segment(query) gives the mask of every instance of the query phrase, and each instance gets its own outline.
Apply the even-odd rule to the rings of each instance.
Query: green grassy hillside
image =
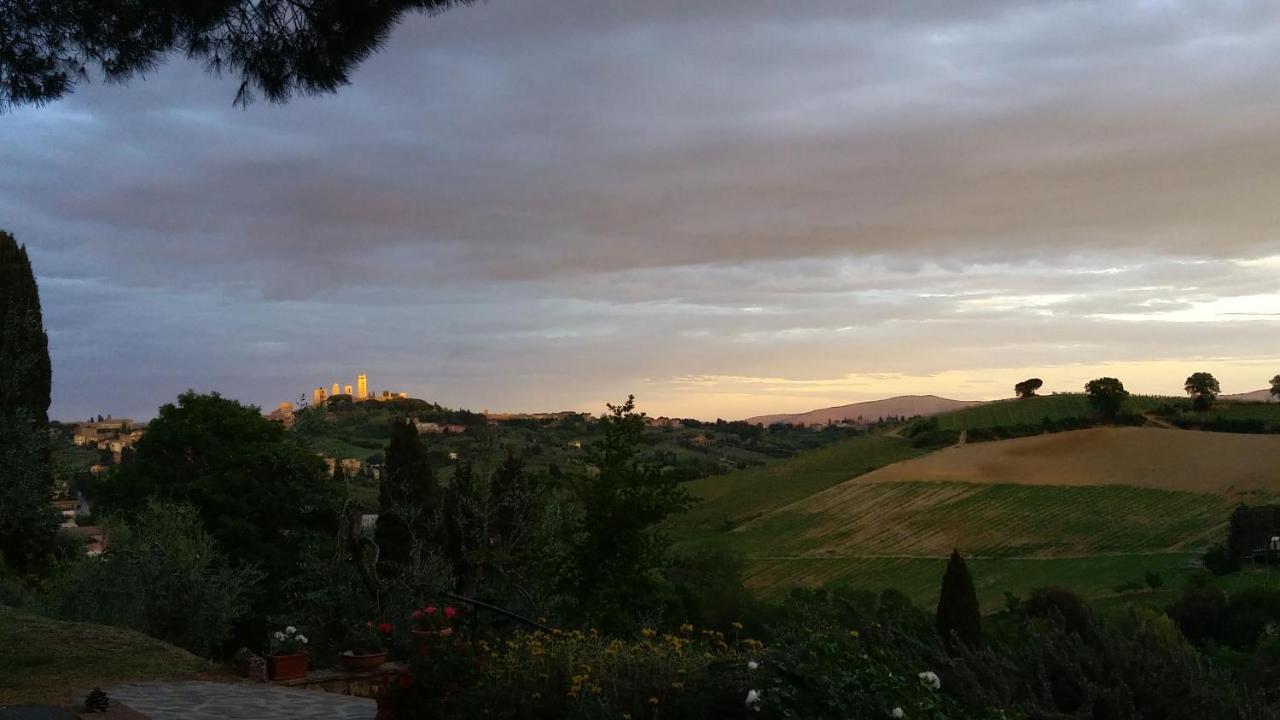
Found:
[[[1059,421],[1090,418],[1095,415],[1084,393],[1040,396],[1024,399],[1008,399],[963,409],[955,412],[937,416],[939,429],[959,431],[1002,426],[1022,426],[1042,423],[1047,418],[1052,421]],[[1185,398],[1150,396],[1131,396],[1124,405],[1123,413],[1143,413],[1174,403],[1186,403]]]
[[[1211,494],[1157,490],[1123,486],[1076,487],[974,484],[949,482],[860,483],[850,481],[752,521],[729,534],[735,545],[756,556],[946,556],[954,548],[982,557],[1045,557],[1171,551],[1201,547],[1217,535],[1234,504],[1227,498]]]
[[[829,488],[855,476],[923,453],[904,438],[879,435],[870,435],[851,438],[768,466],[701,479],[686,484],[687,490],[703,501],[676,521],[674,527],[684,530],[715,531],[726,529]]]
[[[1130,582],[1142,582],[1146,572],[1158,573],[1169,587],[1180,587],[1186,575],[1193,571],[1198,555],[1189,553],[1153,553],[1087,557],[1026,559],[966,558],[984,612],[996,611],[1003,606],[1005,591],[1024,597],[1029,590],[1050,585],[1066,586],[1093,600],[1115,598],[1114,586]],[[932,607],[937,601],[947,558],[857,558],[831,557],[788,561],[778,560],[756,560],[748,565],[747,583],[768,598],[777,598],[793,587],[837,586],[876,592],[891,588],[899,590],[924,607]]]
[[[984,608],[998,609],[1006,591],[1021,594],[1035,587],[1056,584],[1071,587],[1091,598],[1113,597],[1115,586],[1140,581],[1148,570],[1162,575],[1171,586],[1193,570],[1200,553],[1223,534],[1228,515],[1240,496],[1240,487],[1220,488],[1203,480],[1236,477],[1258,463],[1257,453],[1239,451],[1241,442],[1270,439],[1160,429],[1106,428],[1019,440],[997,441],[925,455],[904,438],[885,436],[859,437],[770,466],[701,480],[688,485],[704,502],[670,526],[673,535],[686,550],[721,543],[745,554],[748,586],[766,596],[778,597],[792,587],[833,585],[872,590],[898,588],[926,605],[935,601],[946,557],[955,547],[968,555]],[[1090,412],[1085,395],[1060,395],[967,408],[938,418],[940,427],[956,429],[987,428],[1085,416]],[[1212,471],[1192,484],[1181,480],[1160,459],[1183,447],[1196,447]],[[953,473],[939,472],[927,479],[892,471],[930,463],[943,468],[977,453],[982,456]],[[1250,485],[1250,501],[1263,502],[1280,495],[1280,478]],[[1173,402],[1174,398],[1135,398],[1128,411],[1147,411]],[[1085,442],[1097,434],[1140,439],[1143,443]],[[1018,472],[1000,472],[1004,465],[1025,470],[1027,482],[1020,481]],[[1093,471],[1100,467],[1115,470],[1100,483]]]
[[[100,625],[58,621],[0,606],[0,704],[50,703],[65,704],[81,699],[81,693],[100,685],[141,680],[193,678],[211,670],[209,662],[163,642],[136,632]]]

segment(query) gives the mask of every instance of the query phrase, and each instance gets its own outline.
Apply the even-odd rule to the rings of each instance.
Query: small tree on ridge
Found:
[[[1090,403],[1101,416],[1110,419],[1115,418],[1129,395],[1119,379],[1108,377],[1103,377],[1089,381],[1084,388],[1089,397]]]
[[[1035,396],[1036,392],[1043,386],[1043,381],[1039,378],[1031,378],[1018,383],[1014,387],[1015,395],[1019,398],[1023,399]]]
[[[1215,399],[1221,391],[1219,383],[1212,374],[1205,372],[1196,372],[1186,379],[1184,386],[1186,392],[1192,399],[1194,408],[1199,411],[1206,410],[1211,407]]]

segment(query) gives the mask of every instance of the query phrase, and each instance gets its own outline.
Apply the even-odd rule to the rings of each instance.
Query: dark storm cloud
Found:
[[[338,96],[232,109],[233,86],[179,60],[127,88],[88,86],[63,103],[0,117],[0,218],[34,248],[55,343],[56,411],[78,416],[99,407],[141,414],[189,384],[267,404],[367,368],[376,384],[471,407],[589,407],[634,389],[666,404],[653,410],[708,415],[776,409],[716,398],[713,378],[745,377],[822,380],[828,394],[909,391],[912,382],[947,371],[1199,357],[1268,362],[1276,265],[1240,263],[1277,254],[1280,100],[1274,72],[1280,48],[1276,11],[1271,4],[707,2],[620,3],[496,0],[435,18],[408,18]],[[706,395],[671,379],[695,376]],[[957,389],[982,395],[1006,382]]]

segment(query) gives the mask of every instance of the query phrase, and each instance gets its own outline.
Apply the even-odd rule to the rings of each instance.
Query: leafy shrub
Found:
[[[674,616],[668,616],[673,623],[689,622],[698,626],[726,630],[732,622],[738,621],[751,612],[753,599],[743,580],[745,564],[741,555],[727,548],[717,546],[676,556],[670,567],[664,570],[664,575],[671,584],[677,600]]]
[[[1241,568],[1238,560],[1223,543],[1216,543],[1207,550],[1203,557],[1204,566],[1215,575],[1221,576],[1235,572]]]
[[[216,543],[204,530],[196,511],[190,507],[155,502],[148,505],[129,525],[108,525],[109,550],[98,558],[87,558],[67,566],[56,580],[48,603],[51,614],[65,619],[100,623],[136,629],[206,657],[228,638],[233,625],[248,608],[246,596],[261,575],[251,567],[232,568]]]
[[[1045,619],[1061,619],[1064,627],[1067,631],[1083,634],[1089,631],[1092,626],[1091,612],[1083,600],[1076,594],[1065,588],[1059,587],[1048,587],[1034,590],[1023,605],[1025,612],[1029,617]]]
[[[890,717],[895,707],[911,718],[963,718],[968,716],[919,676],[921,672],[859,639],[859,633],[841,625],[833,613],[811,623],[801,622],[795,631],[782,628],[780,644],[767,648],[759,641],[686,626],[665,635],[647,629],[636,639],[605,638],[593,632],[521,633],[502,643],[448,638],[436,641],[412,662],[412,671],[393,684],[381,701],[379,717],[615,719],[620,718],[807,718]]]

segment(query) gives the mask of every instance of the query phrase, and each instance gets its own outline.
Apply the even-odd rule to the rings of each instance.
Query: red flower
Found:
[[[380,632],[384,635],[390,635],[393,629],[393,627],[390,623],[384,622],[379,625]]]
[[[430,605],[424,608],[423,612],[428,615],[433,615],[438,611],[435,605]]]
[[[415,620],[420,619],[422,615],[422,611],[418,609],[414,609],[411,613],[411,617]]]
[[[448,606],[444,608],[444,613],[447,618],[452,619],[457,615],[457,611],[453,606]]]

